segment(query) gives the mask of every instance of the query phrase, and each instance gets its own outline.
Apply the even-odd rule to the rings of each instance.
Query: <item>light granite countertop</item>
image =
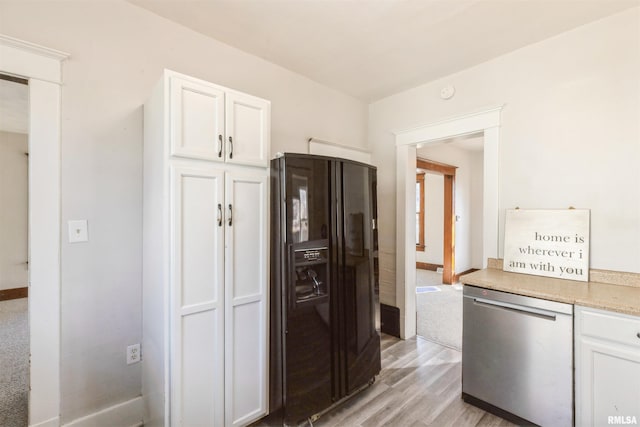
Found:
[[[635,286],[635,279],[630,285],[605,283],[592,281],[582,282],[507,272],[497,268],[488,268],[459,277],[462,284],[474,286],[555,301],[595,308],[633,315],[640,316],[640,287]],[[627,275],[631,273],[620,273]]]

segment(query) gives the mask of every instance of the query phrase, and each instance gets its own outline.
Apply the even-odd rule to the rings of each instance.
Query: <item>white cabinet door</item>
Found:
[[[215,170],[177,167],[172,170],[172,251],[171,256],[172,286],[170,290],[172,304],[171,329],[172,333],[171,370],[171,417],[173,426],[223,425],[224,421],[224,230],[223,206],[224,200],[224,172]]]
[[[265,100],[244,94],[230,91],[226,93],[226,161],[230,163],[245,165],[268,167],[269,156],[270,126],[270,103]]]
[[[576,426],[603,426],[619,424],[640,424],[640,334],[640,318],[587,308],[576,307],[576,371],[575,376],[576,396]]]
[[[631,421],[631,417],[635,417],[636,423],[640,423],[640,351],[624,346],[584,337],[580,340],[581,368],[577,382],[581,388],[580,396],[581,402],[577,407],[579,411],[576,425],[587,426],[604,426],[614,424],[625,424],[616,421],[620,419]]]
[[[197,82],[174,76],[170,80],[170,97],[171,155],[176,156],[224,162],[224,100],[225,94],[223,90],[215,85]]]
[[[226,174],[226,251],[225,263],[226,278],[226,364],[225,368],[226,394],[226,426],[241,426],[246,425],[266,414],[267,394],[267,264],[267,237],[268,212],[267,195],[267,176],[266,171],[252,173],[248,172],[235,172]]]

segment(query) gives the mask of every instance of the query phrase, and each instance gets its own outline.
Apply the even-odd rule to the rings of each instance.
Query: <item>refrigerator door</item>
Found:
[[[343,243],[338,253],[339,268],[341,279],[336,290],[340,306],[339,313],[343,327],[344,377],[341,395],[350,394],[368,383],[380,370],[380,338],[376,325],[376,308],[377,304],[374,269],[374,254],[376,247],[373,230],[373,211],[374,201],[372,197],[372,169],[356,163],[345,162],[338,165],[343,171],[338,176],[340,206],[338,211],[338,241]]]

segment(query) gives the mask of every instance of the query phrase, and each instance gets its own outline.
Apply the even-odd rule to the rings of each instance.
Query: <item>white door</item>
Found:
[[[192,81],[174,76],[170,80],[170,97],[171,155],[176,156],[217,161],[223,162],[225,158],[224,151],[224,91],[216,86]]]
[[[640,349],[611,342],[607,342],[586,337],[581,337],[579,343],[580,348],[576,355],[581,358],[576,385],[581,388],[578,394],[579,400],[576,406],[576,425],[591,426],[604,426],[612,424],[630,424],[634,418],[640,424]]]
[[[230,163],[245,165],[268,167],[268,152],[270,133],[270,105],[269,101],[236,92],[226,92],[226,161]]]
[[[222,171],[177,167],[172,170],[172,197],[173,215],[171,223],[173,252],[171,256],[172,283],[170,299],[173,303],[171,321],[172,336],[171,373],[171,417],[173,426],[222,426],[224,421],[224,211],[224,175]]]
[[[267,279],[268,275],[267,242],[268,211],[267,206],[267,173],[264,171],[255,173],[237,172],[226,174],[226,254],[225,259],[226,269],[226,323],[225,327],[226,349],[225,379],[226,383],[226,426],[244,426],[266,414],[267,394]]]

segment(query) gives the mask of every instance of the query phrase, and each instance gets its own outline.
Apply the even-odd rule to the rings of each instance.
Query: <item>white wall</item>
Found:
[[[28,150],[28,135],[17,133],[0,131],[0,290],[27,287],[28,283],[28,271],[26,262],[28,257],[28,158],[25,154]]]
[[[640,176],[640,78],[640,11],[634,8],[530,46],[428,84],[392,96],[371,104],[369,108],[369,133],[374,163],[378,165],[378,190],[380,200],[394,200],[396,195],[396,163],[387,161],[397,155],[393,132],[503,104],[499,167],[500,230],[503,230],[505,208],[562,208],[572,206],[591,209],[591,268],[640,272]],[[389,203],[379,206],[381,264],[395,266],[395,204]],[[381,294],[387,304],[395,302],[395,271],[383,270],[381,274]],[[439,98],[440,89],[448,83],[456,86],[456,96],[447,102]],[[503,236],[499,237],[501,256]]]
[[[424,225],[425,245],[424,251],[416,251],[416,261],[426,263],[442,265],[443,261],[444,225],[444,176],[441,174],[426,172],[425,175],[424,194],[425,206]]]
[[[90,240],[86,243],[69,244],[63,234],[62,254],[61,373],[61,419],[66,422],[139,396],[141,391],[141,369],[139,364],[127,366],[125,362],[125,346],[141,341],[142,128],[142,105],[165,67],[272,100],[272,154],[278,151],[307,151],[307,138],[315,137],[361,148],[366,148],[367,108],[365,104],[256,57],[244,53],[161,18],[126,2],[114,0],[96,2],[66,1],[0,2],[0,28],[3,34],[69,52],[72,56],[64,65],[64,85],[62,89],[62,230],[70,219],[88,219]]]

